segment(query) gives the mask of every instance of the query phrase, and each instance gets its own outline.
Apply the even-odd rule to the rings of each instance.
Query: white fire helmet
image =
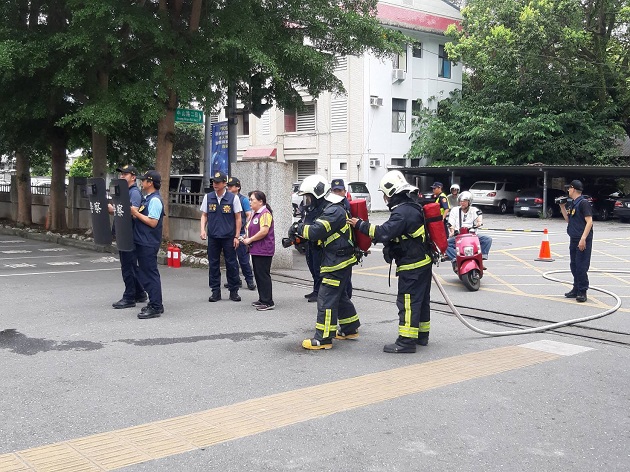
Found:
[[[391,197],[396,194],[406,191],[413,191],[418,190],[418,188],[408,183],[402,173],[398,170],[394,170],[386,173],[379,183],[379,190],[383,192],[386,197]]]

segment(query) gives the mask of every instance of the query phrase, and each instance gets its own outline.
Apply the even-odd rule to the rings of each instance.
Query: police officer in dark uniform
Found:
[[[149,170],[142,178],[142,189],[145,195],[139,207],[131,206],[132,217],[136,220],[133,229],[135,250],[139,268],[138,275],[142,284],[148,293],[149,302],[137,316],[141,319],[158,318],[163,312],[161,281],[157,263],[157,256],[162,240],[162,230],[164,214],[164,209],[159,190],[161,186],[161,176],[156,170]]]
[[[296,234],[309,241],[319,241],[322,247],[322,260],[320,271],[322,278],[317,301],[317,317],[315,337],[303,341],[302,347],[311,350],[332,349],[332,338],[341,339],[353,339],[358,337],[359,317],[353,304],[346,294],[346,285],[351,276],[352,268],[357,262],[352,230],[347,221],[349,216],[342,203],[343,198],[330,192],[330,185],[321,175],[311,175],[300,184],[299,195],[304,197],[306,207],[324,205],[320,216],[311,223],[295,223],[293,227]],[[319,205],[315,204],[315,200],[320,201]]]
[[[239,287],[239,276],[236,249],[239,245],[239,238],[242,224],[241,217],[242,208],[239,198],[233,193],[227,191],[227,175],[221,172],[216,172],[211,179],[214,191],[205,195],[200,209],[202,213],[200,238],[208,241],[209,285],[212,292],[208,302],[216,302],[221,300],[221,289],[220,255],[223,251],[226,268],[226,273],[230,300],[239,302],[241,298],[238,293]]]
[[[575,298],[579,302],[586,302],[589,285],[588,273],[592,251],[593,225],[592,209],[591,205],[583,196],[583,183],[578,180],[573,180],[568,187],[568,194],[572,201],[567,208],[566,202],[560,203],[560,209],[567,224],[567,232],[570,238],[569,250],[570,254],[570,267],[573,277],[573,286],[571,291],[564,294],[566,298]]]
[[[119,257],[123,281],[125,286],[125,290],[121,299],[111,305],[115,308],[120,309],[135,307],[137,303],[143,303],[147,301],[148,296],[138,278],[138,265],[136,251],[119,251]],[[129,195],[131,206],[138,208],[141,206],[142,196],[141,192],[136,183],[137,175],[137,169],[132,165],[126,165],[116,169],[119,174],[119,178],[127,181],[129,186]],[[108,204],[108,209],[110,214],[114,214],[114,208],[112,204]],[[135,219],[131,222],[135,225]]]
[[[424,219],[420,205],[414,202],[408,193],[418,190],[408,183],[400,171],[389,171],[381,181],[379,187],[391,212],[389,219],[380,226],[355,218],[350,219],[350,224],[376,241],[384,244],[383,254],[387,263],[395,261],[398,284],[397,306],[399,311],[399,322],[398,337],[395,343],[384,346],[384,353],[415,353],[417,344],[424,346],[428,344],[430,325],[430,292],[432,272],[432,260],[425,247],[425,234]]]

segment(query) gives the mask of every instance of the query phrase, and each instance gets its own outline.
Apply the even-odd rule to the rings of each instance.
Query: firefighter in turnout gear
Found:
[[[315,337],[303,341],[302,347],[311,350],[328,349],[332,348],[332,339],[353,339],[358,337],[359,317],[353,304],[347,295],[346,286],[351,276],[353,266],[357,263],[352,229],[348,223],[348,215],[343,204],[343,198],[330,192],[330,185],[321,175],[311,175],[302,182],[298,194],[304,197],[304,207],[321,205],[323,209],[320,215],[310,224],[294,223],[293,228],[294,234],[312,242],[319,241],[322,247],[322,260],[320,269],[322,280],[317,300],[317,317]]]
[[[349,220],[351,225],[377,242],[384,243],[383,255],[387,263],[395,262],[398,285],[397,305],[399,312],[399,320],[398,337],[395,343],[384,346],[384,353],[416,353],[416,345],[428,345],[430,325],[430,292],[432,272],[432,260],[426,248],[424,219],[421,207],[410,198],[409,193],[418,189],[409,184],[400,171],[389,171],[381,181],[379,187],[391,212],[389,219],[380,226],[355,218]]]

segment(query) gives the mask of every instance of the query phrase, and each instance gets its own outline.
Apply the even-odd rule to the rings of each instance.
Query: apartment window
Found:
[[[347,163],[340,163],[340,170],[347,170]]]
[[[419,120],[419,115],[422,109],[422,99],[412,100],[412,123],[416,124]]]
[[[407,71],[407,45],[404,45],[402,53],[394,56],[392,61],[393,63],[393,68],[396,69],[401,69],[405,71]]]
[[[407,100],[394,98],[392,101],[392,132],[399,133],[406,133],[406,106]]]
[[[250,134],[250,130],[249,126],[250,122],[250,113],[241,113],[238,115],[237,134],[239,136],[248,135]]]
[[[315,104],[307,104],[302,110],[290,109],[286,109],[284,112],[284,132],[302,132],[315,131]]]
[[[416,44],[413,46],[412,55],[415,58],[422,58],[422,44],[420,43],[421,44]]]
[[[438,58],[439,59],[438,66],[438,76],[441,77],[451,79],[451,62],[448,58],[448,56],[444,48],[444,45],[439,45],[439,49]]]

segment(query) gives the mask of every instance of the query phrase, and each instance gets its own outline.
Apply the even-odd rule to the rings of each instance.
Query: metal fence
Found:
[[[169,199],[170,203],[175,203],[179,204],[200,206],[203,200],[205,194],[203,193],[174,192],[169,192]]]

